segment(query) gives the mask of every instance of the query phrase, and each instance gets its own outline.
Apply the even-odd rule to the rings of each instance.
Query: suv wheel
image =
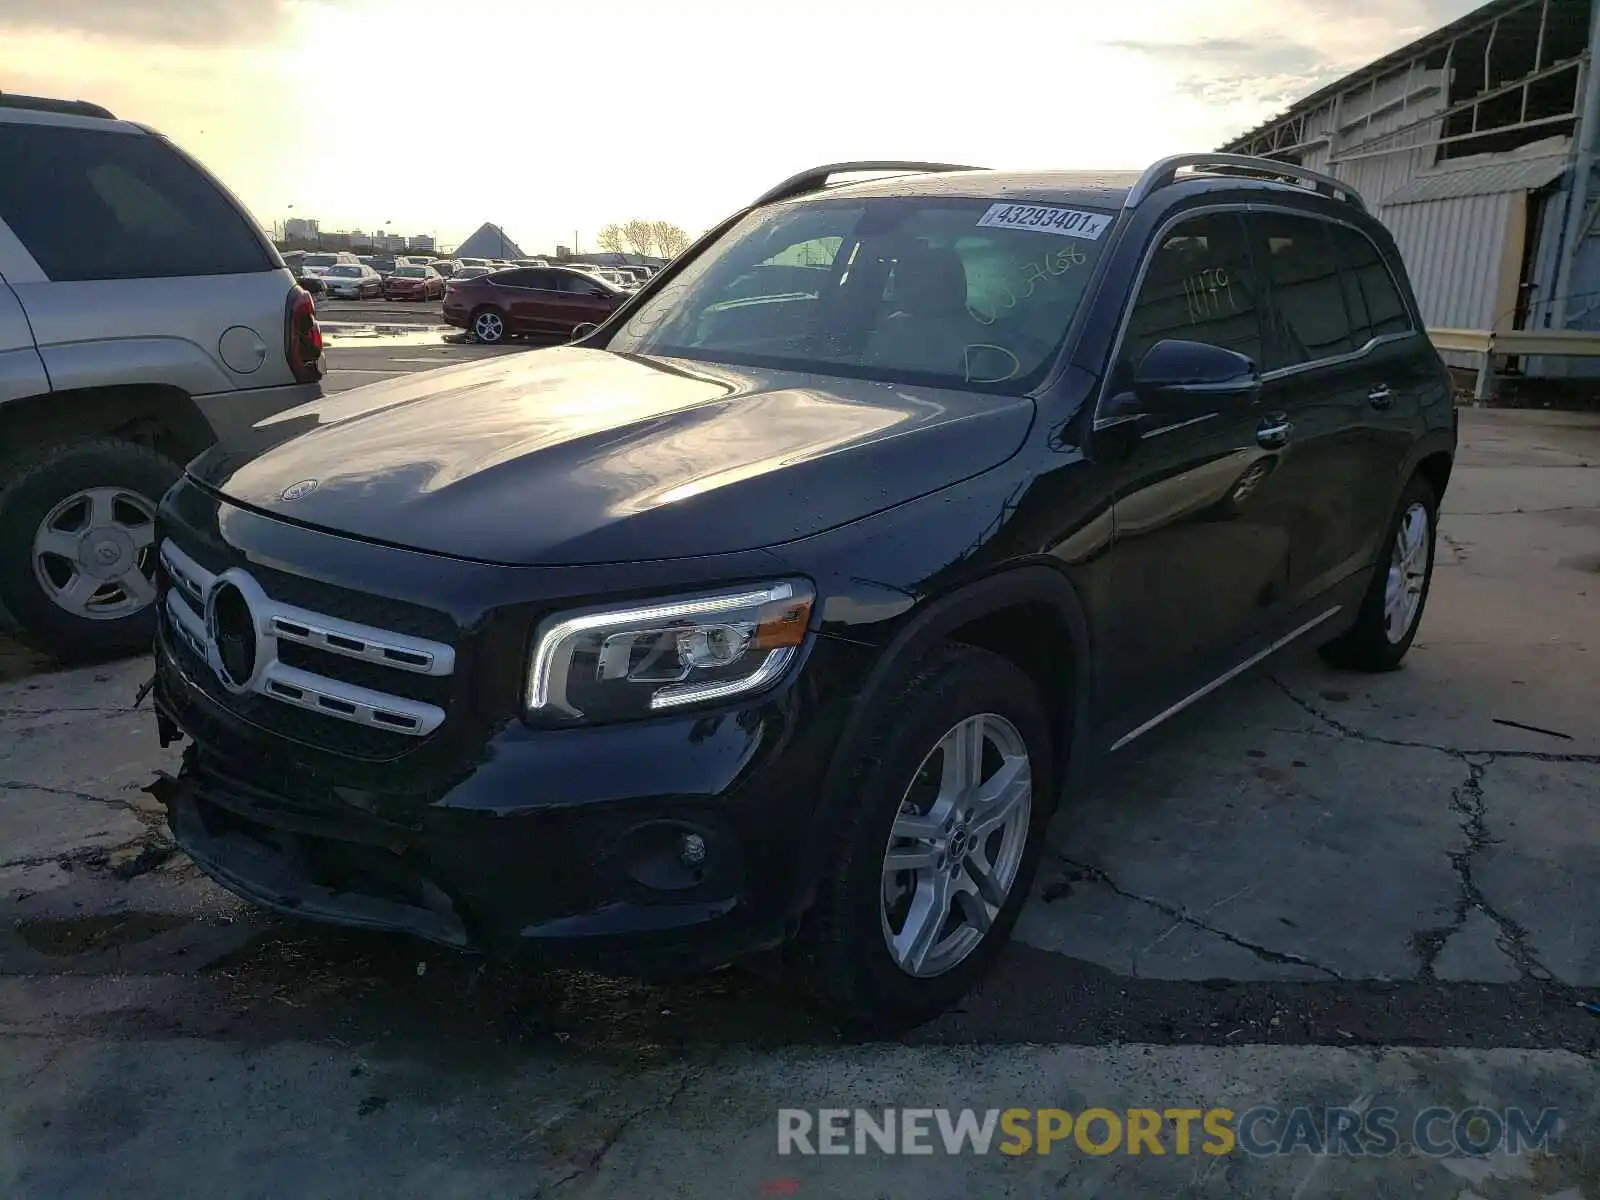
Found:
[[[1388,531],[1387,554],[1376,566],[1355,625],[1321,649],[1322,657],[1334,666],[1352,670],[1379,672],[1397,669],[1414,640],[1429,593],[1434,562],[1437,522],[1437,500],[1427,480],[1414,476],[1401,499]]]
[[[176,464],[145,447],[115,439],[84,439],[33,452],[0,492],[0,604],[15,620],[30,643],[64,661],[85,661],[148,650],[155,628],[155,513],[161,497],[182,472]]]
[[[1004,946],[1026,896],[1040,856],[1050,813],[1054,772],[1048,717],[1030,678],[1011,662],[986,650],[950,645],[931,658],[873,715],[870,736],[854,773],[828,876],[802,928],[798,955],[808,990],[845,1021],[874,1028],[904,1028],[932,1018],[976,985]]]
[[[483,308],[472,314],[471,329],[478,341],[487,344],[497,344],[505,340],[507,331],[503,315],[497,310],[490,308]]]

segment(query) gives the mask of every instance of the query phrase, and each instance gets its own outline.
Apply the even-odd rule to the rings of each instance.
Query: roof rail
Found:
[[[1364,212],[1367,207],[1358,192],[1349,184],[1336,178],[1289,163],[1260,157],[1215,152],[1181,154],[1164,158],[1145,170],[1126,198],[1124,208],[1134,208],[1154,192],[1176,182],[1179,169],[1190,168],[1198,171],[1213,168],[1215,174],[1240,175],[1310,186],[1313,191],[1348,202]]]
[[[114,114],[102,106],[79,100],[62,100],[28,95],[0,92],[0,108],[22,109],[108,119],[115,119]]]
[[[885,160],[835,163],[816,167],[788,178],[759,197],[755,202],[755,207],[821,190],[833,175],[856,172],[874,172],[933,173],[984,169],[966,165],[909,161]]]

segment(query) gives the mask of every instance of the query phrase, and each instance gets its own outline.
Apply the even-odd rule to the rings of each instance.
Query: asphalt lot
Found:
[[[149,711],[131,707],[144,662],[57,673],[23,654],[0,652],[0,1069],[0,1187],[7,1196],[220,1195],[594,1196],[1371,1195],[1582,1198],[1600,1196],[1599,1017],[1578,1006],[1600,998],[1600,417],[1467,409],[1429,609],[1406,669],[1380,678],[1337,674],[1306,653],[1236,682],[1151,737],[1053,822],[1046,865],[999,974],[964,1007],[893,1046],[854,1046],[757,970],[669,986],[491,966],[391,939],[315,930],[253,913],[202,879],[168,844],[145,783],[175,756],[157,749]],[[778,1105],[952,1105],[1373,1104],[1558,1106],[1567,1131],[1558,1153],[1530,1160],[1144,1159],[778,1159],[772,1134]],[[392,340],[333,337],[331,387],[503,349],[446,345],[422,333]]]
[[[328,373],[324,381],[325,390],[340,391],[435,366],[529,349],[533,343],[518,341],[498,346],[484,346],[466,340],[460,331],[443,326],[440,301],[406,302],[323,300],[318,306],[318,316],[324,325],[328,352]]]

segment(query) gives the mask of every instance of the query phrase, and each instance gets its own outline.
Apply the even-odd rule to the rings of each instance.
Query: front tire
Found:
[[[25,640],[64,662],[92,661],[149,650],[156,622],[154,516],[163,494],[181,475],[179,466],[151,449],[115,438],[77,440],[35,449],[5,472],[12,476],[0,492],[0,603],[20,626]]]
[[[1376,673],[1398,669],[1415,638],[1429,594],[1435,556],[1438,500],[1427,480],[1418,475],[1409,482],[1391,521],[1383,553],[1375,567],[1355,624],[1319,650],[1327,663],[1342,669]]]
[[[849,1025],[886,1031],[922,1024],[952,1005],[980,981],[1006,944],[1037,869],[1052,805],[1055,770],[1049,720],[1032,680],[1011,661],[985,650],[950,644],[933,653],[868,719],[867,737],[843,804],[830,870],[801,928],[796,961],[806,989]]]

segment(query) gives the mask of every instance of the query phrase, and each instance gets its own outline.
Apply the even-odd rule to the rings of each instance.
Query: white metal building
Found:
[[[1593,179],[1600,128],[1600,70],[1595,69],[1600,0],[1494,0],[1483,7],[1303,99],[1291,109],[1222,147],[1225,151],[1275,157],[1327,173],[1353,185],[1393,233],[1404,254],[1428,328],[1461,331],[1600,329],[1600,247],[1595,227],[1600,191]],[[1588,374],[1600,370],[1600,361],[1549,357],[1522,361],[1525,374]]]

